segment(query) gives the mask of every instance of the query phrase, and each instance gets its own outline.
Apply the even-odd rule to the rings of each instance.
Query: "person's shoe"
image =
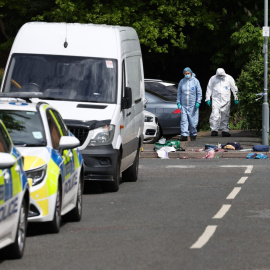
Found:
[[[179,141],[187,141],[188,139],[188,137],[186,136],[182,136],[181,134],[181,138],[180,136]]]
[[[196,139],[196,136],[190,136],[190,140],[193,141],[197,140]]]
[[[230,137],[232,135],[228,132],[222,132],[222,137]]]
[[[218,136],[218,132],[216,131],[212,131],[211,134],[211,136]]]

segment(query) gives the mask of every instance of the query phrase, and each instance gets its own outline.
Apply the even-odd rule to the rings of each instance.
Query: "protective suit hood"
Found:
[[[217,77],[218,76],[222,76],[226,75],[225,70],[222,68],[218,68],[216,72]]]

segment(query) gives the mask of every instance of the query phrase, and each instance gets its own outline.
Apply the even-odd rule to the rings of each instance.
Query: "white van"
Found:
[[[117,191],[119,187],[120,173],[124,181],[136,181],[138,176],[139,155],[143,140],[144,114],[144,78],[142,57],[139,40],[136,31],[129,27],[87,24],[30,22],[23,25],[15,38],[8,60],[1,87],[1,92],[43,92],[45,101],[57,108],[70,130],[80,141],[80,148],[85,164],[85,180],[103,181],[103,187],[108,191]]]

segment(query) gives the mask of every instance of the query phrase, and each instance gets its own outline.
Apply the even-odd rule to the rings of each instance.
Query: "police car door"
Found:
[[[16,164],[9,169],[0,170],[0,244],[4,237],[5,239],[11,241],[11,234],[14,238],[14,233],[16,233],[17,226],[18,222],[19,209],[21,201],[22,194],[22,190],[20,178],[20,170],[17,169],[18,165],[16,161]],[[10,155],[13,148],[11,143],[2,125],[0,123],[0,152],[9,153]]]
[[[61,158],[63,159],[63,163],[62,186],[62,212],[65,212],[70,209],[66,209],[67,207],[71,207],[74,205],[69,205],[74,203],[74,201],[76,201],[78,177],[78,171],[75,170],[74,156],[74,152],[73,149],[67,149],[69,150],[64,150]],[[61,116],[60,115],[57,111],[50,109],[51,113],[54,117],[55,122],[61,136],[69,136],[69,132],[63,121]]]

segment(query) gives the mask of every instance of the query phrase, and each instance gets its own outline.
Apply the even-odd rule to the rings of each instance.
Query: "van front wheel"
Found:
[[[103,182],[102,185],[103,189],[108,192],[117,192],[119,190],[120,178],[120,172],[121,162],[121,158],[118,158],[118,160],[115,171],[113,175],[113,181],[107,182]]]
[[[135,159],[133,164],[127,169],[122,173],[122,177],[123,181],[128,182],[136,182],[138,178],[138,171],[139,163],[139,159],[140,147],[137,151]]]

